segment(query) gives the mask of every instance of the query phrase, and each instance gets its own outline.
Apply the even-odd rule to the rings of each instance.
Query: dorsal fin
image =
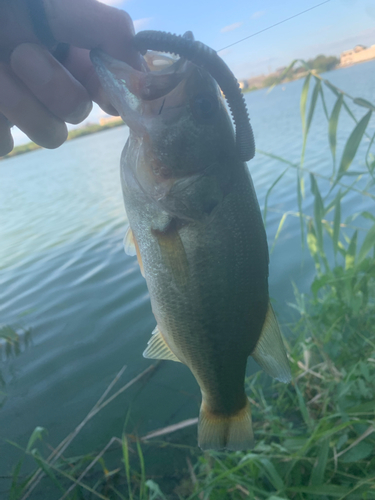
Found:
[[[289,364],[278,323],[271,305],[269,302],[268,309],[262,331],[260,337],[254,350],[251,355],[255,360],[263,369],[267,373],[281,382],[288,383],[291,379],[291,373]]]
[[[148,347],[146,349],[143,353],[144,358],[156,359],[171,360],[178,362],[181,362],[177,357],[171,350],[165,340],[158,327],[158,326],[152,331],[152,336],[148,343]]]

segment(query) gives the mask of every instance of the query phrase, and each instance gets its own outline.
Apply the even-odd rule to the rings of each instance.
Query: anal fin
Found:
[[[255,360],[263,369],[267,373],[281,382],[288,383],[291,379],[291,373],[288,359],[286,353],[277,319],[270,303],[269,303],[267,312],[261,335],[255,348],[251,355]]]
[[[155,359],[172,360],[172,361],[181,362],[177,357],[171,350],[165,340],[157,325],[152,334],[152,336],[148,343],[146,350],[142,353],[145,358]]]

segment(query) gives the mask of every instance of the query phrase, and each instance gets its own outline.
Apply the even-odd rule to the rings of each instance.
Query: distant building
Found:
[[[340,58],[340,66],[346,66],[370,60],[375,58],[375,44],[368,48],[362,45],[357,45],[353,49],[342,52]]]
[[[239,81],[239,85],[241,90],[244,90],[248,88],[248,84],[247,80],[241,80],[243,81]]]

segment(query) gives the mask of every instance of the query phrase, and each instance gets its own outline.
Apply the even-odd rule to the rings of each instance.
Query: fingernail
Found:
[[[12,68],[21,79],[28,82],[29,85],[34,86],[45,86],[53,77],[54,68],[51,65],[48,51],[37,44],[25,43],[18,46],[13,52],[11,56],[11,64]]]

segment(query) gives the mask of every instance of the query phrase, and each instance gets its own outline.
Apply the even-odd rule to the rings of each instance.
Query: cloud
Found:
[[[258,11],[256,12],[251,15],[251,19],[255,19],[254,20],[258,19],[264,15],[265,13],[265,11]]]
[[[243,23],[244,22],[238,22],[230,25],[226,26],[219,31],[222,33],[224,33],[232,31],[240,27]]]
[[[136,32],[141,30],[145,28],[149,23],[152,19],[151,17],[147,18],[143,18],[135,20],[134,21],[134,27]]]
[[[125,1],[123,0],[100,0],[101,3],[104,3],[111,6],[116,6],[120,5]]]

